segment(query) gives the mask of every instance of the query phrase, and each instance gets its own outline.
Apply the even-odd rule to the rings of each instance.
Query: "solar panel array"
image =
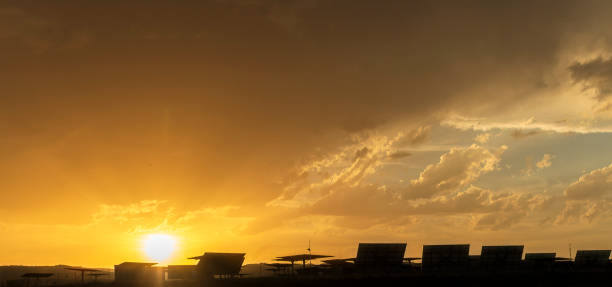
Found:
[[[355,265],[374,265],[379,266],[398,265],[402,265],[406,247],[406,243],[359,243],[357,254],[355,261]]]
[[[525,256],[525,261],[554,261],[556,257],[556,253],[526,253]]]
[[[468,268],[470,260],[469,257],[469,244],[462,244],[458,245],[423,245],[422,268],[424,272],[441,271],[447,271],[451,272],[456,271],[464,271]]]
[[[521,246],[482,246],[480,258],[480,267],[485,270],[490,271],[512,271],[518,269],[522,259],[523,252],[524,246],[520,245]]]
[[[576,254],[574,265],[578,267],[584,267],[607,266],[609,263],[609,258],[612,250],[578,250]]]
[[[201,275],[208,277],[216,275],[238,275],[240,271],[245,258],[245,253],[217,253],[207,252],[202,256],[200,257],[200,261],[198,262],[197,267]]]
[[[534,272],[548,272],[553,270],[554,265],[556,258],[556,253],[525,253],[525,262],[524,267],[525,271]]]

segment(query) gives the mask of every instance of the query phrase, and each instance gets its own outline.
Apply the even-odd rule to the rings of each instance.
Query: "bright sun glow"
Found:
[[[145,254],[151,259],[157,261],[155,262],[161,263],[168,259],[172,254],[175,248],[176,240],[172,236],[164,234],[150,234],[145,237],[143,244]]]

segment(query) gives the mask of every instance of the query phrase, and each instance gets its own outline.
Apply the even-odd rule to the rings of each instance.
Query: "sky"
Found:
[[[611,1],[408,1],[226,0],[185,2],[163,1],[0,1],[0,250],[0,264],[48,265],[61,264],[106,267],[125,261],[149,261],[142,241],[152,234],[163,234],[176,239],[175,251],[163,264],[183,264],[206,251],[247,253],[246,263],[268,262],[277,256],[307,252],[309,239],[314,253],[354,258],[358,242],[407,242],[406,256],[420,256],[422,244],[470,243],[472,254],[478,254],[481,245],[524,244],[526,252],[555,252],[567,258],[569,249],[610,249],[612,232],[612,28]]]

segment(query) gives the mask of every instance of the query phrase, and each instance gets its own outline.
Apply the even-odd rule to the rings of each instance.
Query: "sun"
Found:
[[[176,242],[175,238],[169,235],[163,234],[149,234],[144,238],[143,243],[143,248],[144,252],[150,259],[154,260],[158,263],[164,262],[166,260],[171,256],[175,249]]]

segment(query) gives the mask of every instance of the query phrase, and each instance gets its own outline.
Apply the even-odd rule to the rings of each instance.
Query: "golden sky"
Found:
[[[483,244],[526,244],[526,252],[555,251],[566,257],[569,242],[576,248],[612,248],[612,144],[612,3],[605,1],[407,1],[227,0],[183,2],[157,1],[0,1],[0,247],[0,264],[64,264],[106,267],[125,261],[147,261],[142,241],[149,234],[173,235],[178,244],[168,263],[189,263],[185,258],[209,251],[247,252],[247,263],[268,261],[277,256],[305,252],[311,239],[313,252],[354,258],[358,242],[407,242],[407,256],[419,256],[423,244],[470,243],[475,254]]]

